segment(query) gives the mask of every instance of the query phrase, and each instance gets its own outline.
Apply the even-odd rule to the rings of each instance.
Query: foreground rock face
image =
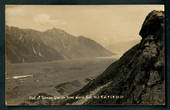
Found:
[[[141,29],[140,34],[142,38],[141,42],[132,48],[123,55],[119,60],[112,64],[99,76],[93,80],[84,87],[78,91],[69,96],[85,96],[89,95],[93,97],[94,96],[123,96],[120,98],[109,98],[103,99],[105,98],[97,99],[94,98],[90,99],[79,99],[81,100],[74,99],[70,100],[66,100],[63,104],[120,104],[134,104],[165,105],[165,95],[164,69],[164,47],[163,43],[164,17],[164,11],[151,11],[146,18]]]

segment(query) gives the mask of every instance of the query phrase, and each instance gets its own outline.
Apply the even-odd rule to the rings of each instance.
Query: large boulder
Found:
[[[160,37],[159,33],[160,34],[162,34],[164,27],[164,20],[165,18],[164,11],[159,11],[153,10],[155,11],[150,12],[146,18],[141,29],[139,34],[140,34],[142,38],[148,37],[148,35],[153,35],[155,37]]]

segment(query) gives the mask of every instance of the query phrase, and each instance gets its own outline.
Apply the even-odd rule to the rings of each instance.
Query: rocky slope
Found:
[[[77,58],[94,57],[112,56],[113,54],[98,43],[92,40],[82,36],[78,37],[76,37],[68,33],[63,30],[54,28],[46,31],[45,32],[41,32],[30,29],[21,29],[16,27],[12,27],[6,26],[6,43],[7,61],[12,63],[31,62],[50,61],[54,60],[71,59]]]
[[[165,91],[164,68],[164,45],[163,41],[164,31],[164,20],[165,16],[163,11],[156,11],[154,10],[148,14],[139,33],[142,38],[141,42],[129,50],[117,61],[112,64],[100,75],[96,78],[89,82],[88,84],[78,91],[69,96],[90,96],[91,98],[72,99],[64,101],[65,102],[61,104],[67,105],[72,104],[72,105],[103,104],[134,104],[157,105],[165,105]],[[98,99],[97,96],[101,96]]]
[[[40,40],[36,37],[41,35],[38,31],[30,30],[22,30],[18,28],[14,27],[10,27],[6,26],[6,57],[8,62],[12,63],[16,63],[33,62],[49,61],[56,60],[61,60],[65,58],[59,53],[59,52],[52,48],[46,45]]]
[[[55,28],[48,30],[44,32],[44,36],[40,38],[44,41],[45,44],[56,49],[58,51],[63,55],[65,59],[83,58],[86,57],[97,57],[110,56],[114,54],[112,53],[106,49],[101,45],[93,40],[90,39],[83,36],[81,36],[77,37],[72,35],[68,33],[63,30]]]

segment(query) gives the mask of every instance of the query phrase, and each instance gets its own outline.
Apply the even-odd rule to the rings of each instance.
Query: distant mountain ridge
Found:
[[[14,27],[10,27],[6,26],[6,57],[8,62],[13,63],[36,62],[45,61],[49,61],[63,59],[65,58],[58,52],[54,49],[46,45],[35,36],[42,35],[38,32],[33,30],[22,30],[18,28]],[[33,36],[28,36],[31,34]]]
[[[7,61],[11,62],[12,63],[33,62],[51,61],[55,60],[72,59],[76,58],[95,57],[112,56],[113,54],[101,45],[95,41],[90,39],[83,36],[76,37],[68,33],[61,29],[57,29],[55,28],[42,32],[31,29],[21,29],[16,27],[12,27],[6,26],[6,45]]]

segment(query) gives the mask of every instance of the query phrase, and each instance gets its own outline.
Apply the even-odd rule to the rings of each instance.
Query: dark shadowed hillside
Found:
[[[140,35],[142,38],[141,42],[126,52],[120,59],[109,66],[103,73],[93,80],[88,83],[88,84],[78,91],[69,96],[89,96],[93,97],[89,99],[84,98],[80,99],[74,99],[66,100],[63,104],[69,105],[70,104],[74,105],[99,104],[137,104],[160,105],[165,105],[165,85],[163,67],[164,69],[164,47],[163,42],[164,20],[165,16],[163,11],[151,11],[146,18],[140,31]],[[122,96],[124,97],[110,98],[101,98],[97,99],[92,96]]]
[[[7,55],[6,57],[8,62],[13,63],[36,62],[48,61],[57,60],[61,60],[65,58],[57,51],[51,47],[48,46],[43,43],[38,37],[39,36],[41,36],[41,33],[37,31],[31,30],[24,30],[14,27],[10,27],[6,26],[6,49]]]
[[[94,57],[112,56],[113,54],[98,43],[92,40],[85,37],[76,37],[68,33],[63,30],[54,28],[46,31],[45,32],[41,32],[30,29],[21,29],[16,27],[12,27],[6,26],[6,43],[7,61],[12,63],[31,62],[50,61],[54,60],[71,59],[77,58]]]

